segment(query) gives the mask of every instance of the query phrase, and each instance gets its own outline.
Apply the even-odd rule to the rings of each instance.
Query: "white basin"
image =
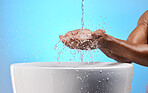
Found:
[[[14,93],[130,93],[131,91],[132,80],[133,74],[133,65],[131,64],[125,63],[121,63],[101,62],[90,63],[72,62],[63,62],[59,63],[55,62],[37,62],[35,63],[24,63],[12,64],[11,67],[11,75],[13,90]]]

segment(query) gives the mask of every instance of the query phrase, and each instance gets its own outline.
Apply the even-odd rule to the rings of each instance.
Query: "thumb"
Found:
[[[97,35],[102,35],[106,33],[104,30],[98,29],[100,30],[96,30],[94,33]]]
[[[65,36],[61,35],[59,36],[60,40],[64,38],[64,37]]]

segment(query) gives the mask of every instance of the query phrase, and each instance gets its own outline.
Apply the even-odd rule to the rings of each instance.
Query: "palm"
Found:
[[[72,49],[79,49],[83,50],[96,49],[97,47],[97,43],[94,37],[93,36],[93,32],[87,29],[84,29],[83,33],[82,30],[83,29],[76,29],[78,30],[70,31],[63,36],[61,35],[59,36],[63,43],[67,46]]]

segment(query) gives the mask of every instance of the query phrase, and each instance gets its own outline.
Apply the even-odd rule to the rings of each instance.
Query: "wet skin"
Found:
[[[141,65],[148,67],[148,9],[139,19],[136,27],[129,36],[127,40],[126,41],[115,38],[105,33],[105,31],[101,30],[97,30],[93,32],[87,29],[84,30],[84,35],[82,39],[82,31],[83,30],[79,29],[73,31],[70,31],[63,36],[61,34],[59,37],[65,45],[72,49],[79,49],[84,50],[95,49],[99,48],[105,55],[119,62],[124,62],[129,63],[133,62],[138,64]]]

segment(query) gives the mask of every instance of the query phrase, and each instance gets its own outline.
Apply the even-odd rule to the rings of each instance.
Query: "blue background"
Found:
[[[12,93],[11,81],[10,74],[10,64],[16,63],[33,62],[57,62],[57,56],[58,51],[62,50],[62,43],[58,43],[58,48],[55,52],[54,47],[59,40],[58,36],[67,32],[73,30],[81,28],[81,0],[0,0],[0,93]],[[121,39],[126,40],[128,36],[136,26],[136,24],[139,18],[148,8],[148,0],[85,0],[85,17],[84,19],[85,23],[85,27],[93,31],[97,29],[104,29],[105,27],[107,33],[117,38]],[[134,71],[132,89],[132,93],[146,93],[146,86],[148,82],[148,68],[133,63],[134,67]],[[101,62],[114,62],[114,60],[107,58],[103,53],[99,51],[94,53],[95,57],[94,56],[94,61],[98,60]],[[70,51],[67,47],[67,51],[63,52],[63,57],[58,61],[69,61],[68,58],[72,56],[69,52]],[[81,61],[77,57],[74,61]]]

